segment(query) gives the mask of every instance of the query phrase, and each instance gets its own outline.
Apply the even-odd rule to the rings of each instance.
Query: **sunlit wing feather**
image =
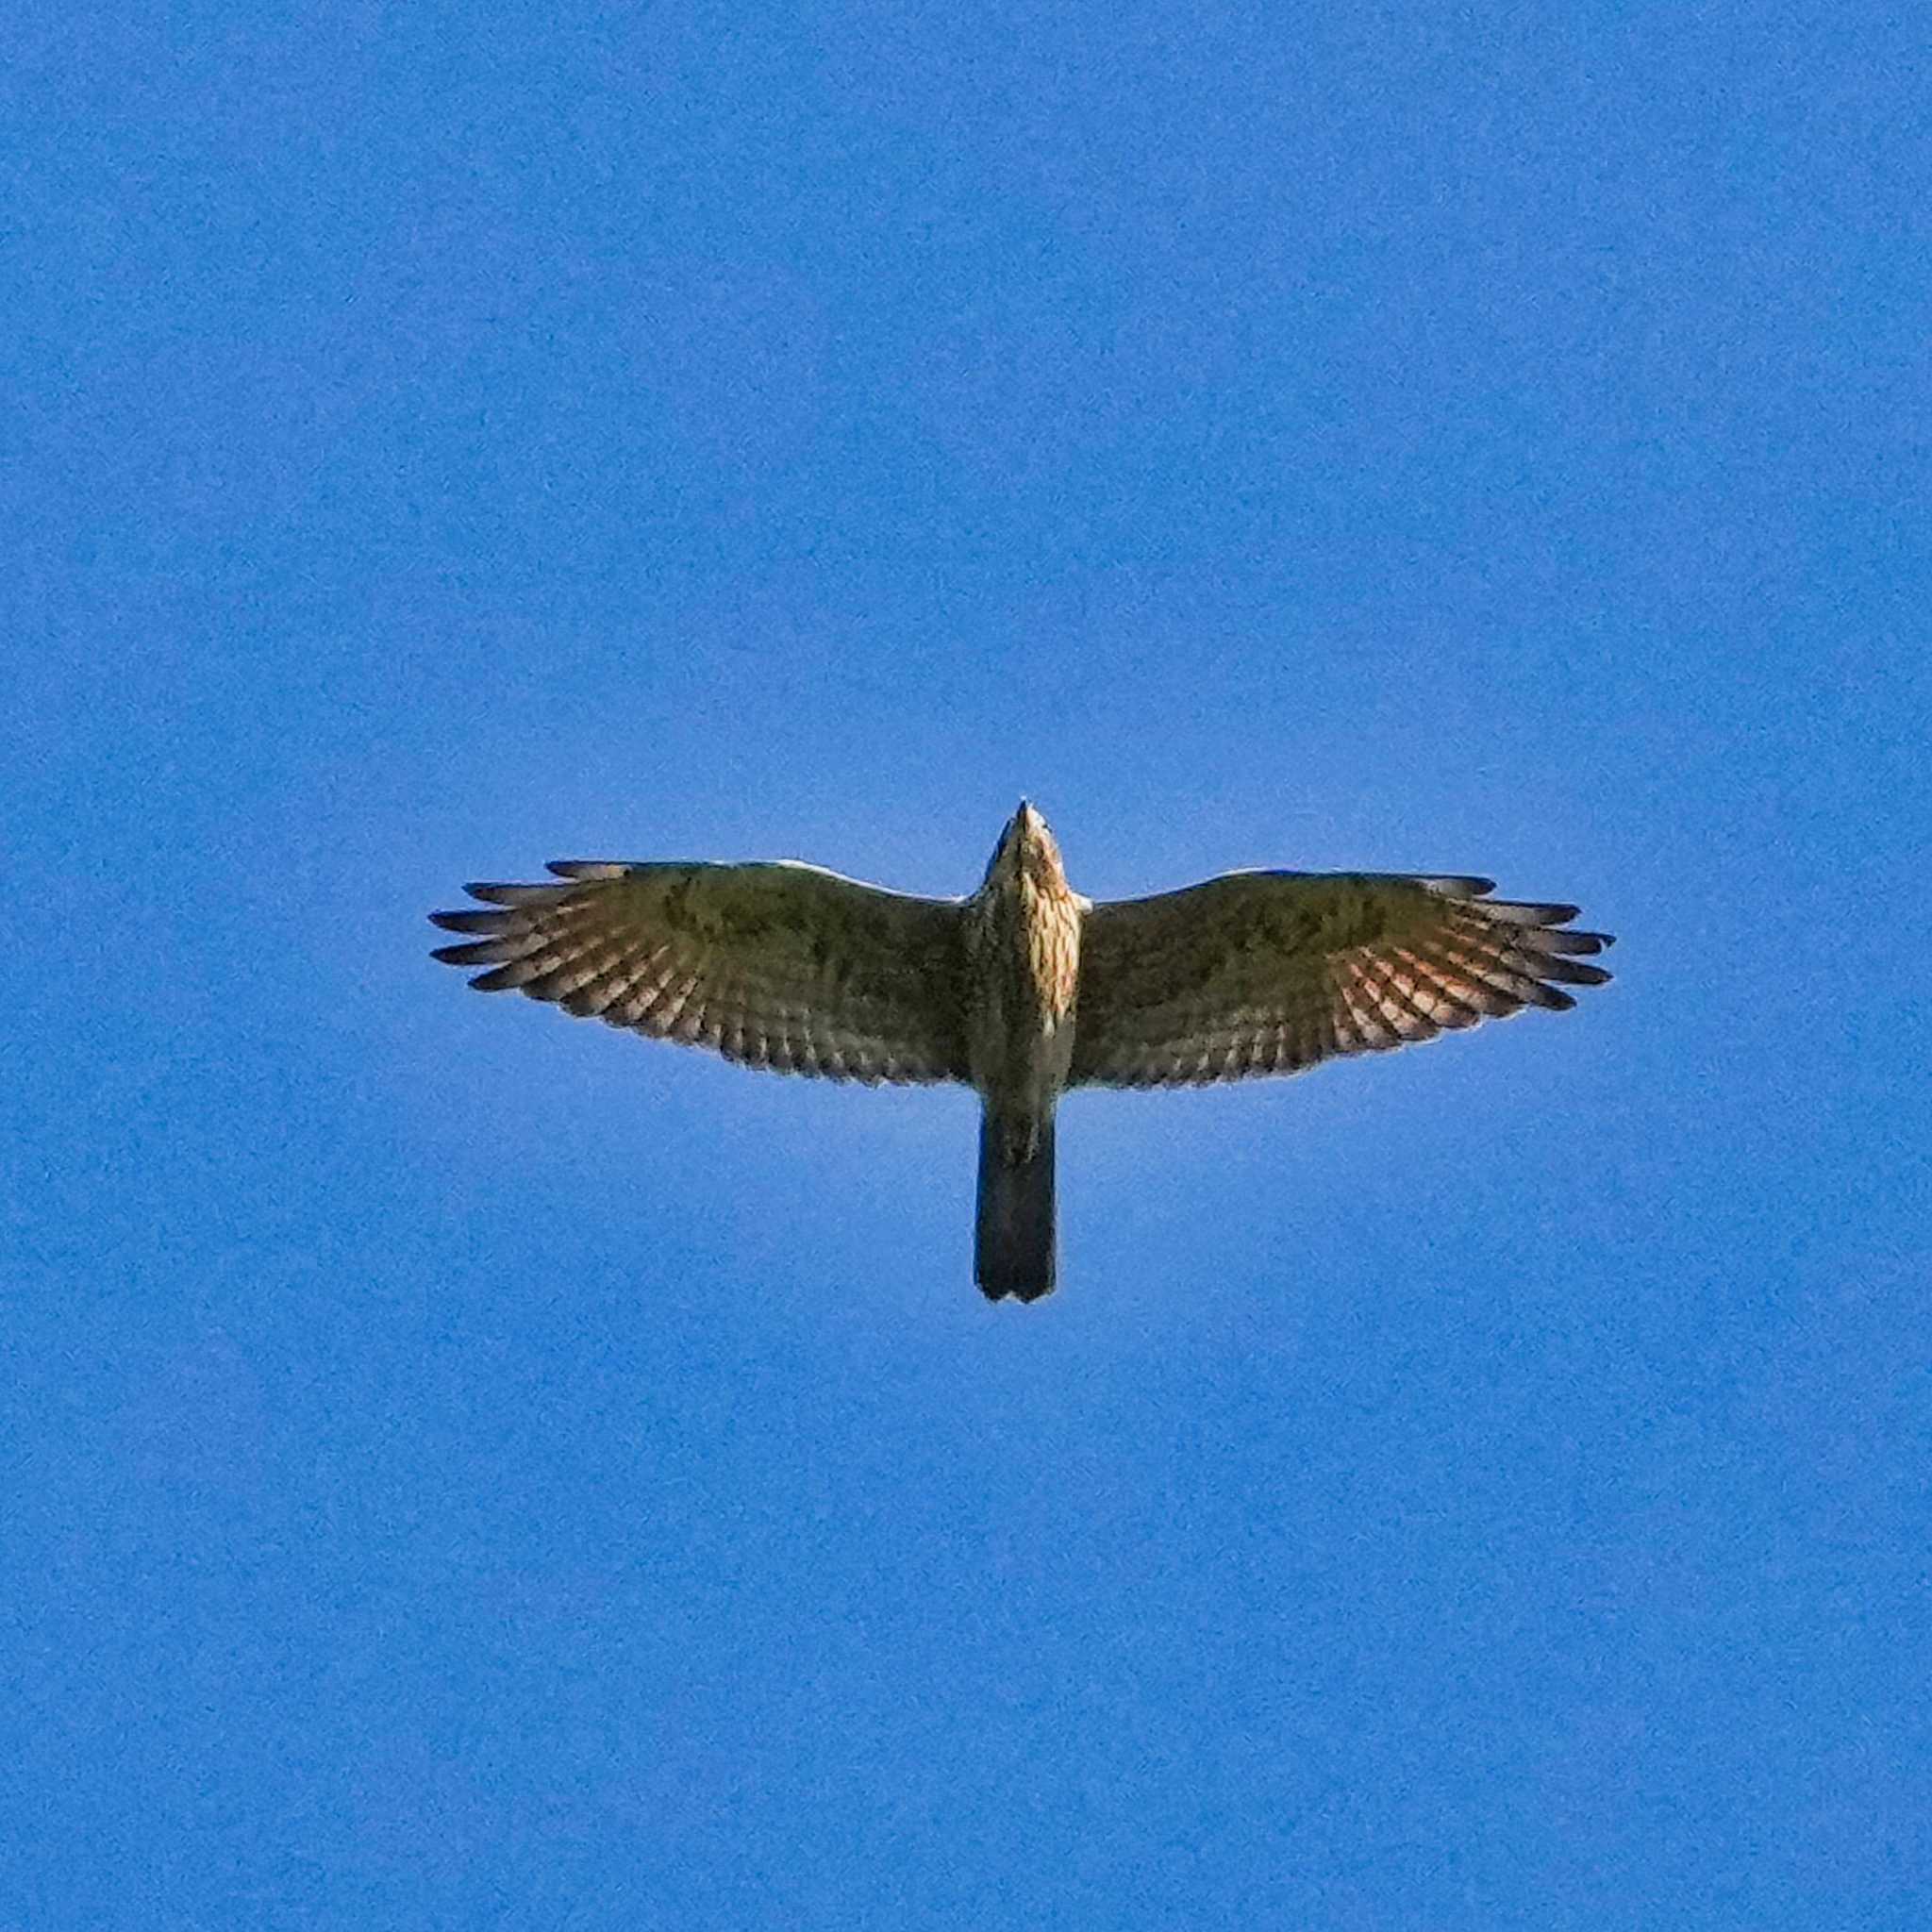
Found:
[[[444,930],[483,937],[437,950],[434,957],[455,966],[487,968],[470,982],[483,991],[513,990],[652,1037],[708,1046],[750,1066],[867,1082],[930,1082],[967,1077],[959,977],[961,916],[958,903],[897,894],[797,862],[731,864],[560,861],[550,866],[562,884],[468,886],[489,908],[431,914]]]
[[[1561,1010],[1574,1003],[1563,987],[1599,984],[1610,975],[1582,959],[1610,944],[1609,936],[1569,928],[1575,907],[1489,901],[1493,883],[1481,878],[1255,872],[1231,874],[1169,894],[1095,905],[1085,918],[1072,1082],[1131,1087],[1196,1084],[1296,1072],[1331,1057],[1393,1048],[1535,1006]]]

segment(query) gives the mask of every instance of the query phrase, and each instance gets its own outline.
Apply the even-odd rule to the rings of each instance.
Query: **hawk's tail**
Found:
[[[983,1112],[978,1181],[975,1277],[983,1292],[993,1301],[1010,1294],[1028,1302],[1051,1292],[1056,1283],[1056,1201],[1053,1116],[1032,1124],[1000,1118],[990,1108]]]

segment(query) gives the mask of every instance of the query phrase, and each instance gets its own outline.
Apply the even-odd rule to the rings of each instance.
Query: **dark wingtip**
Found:
[[[1607,969],[1560,956],[1551,956],[1539,961],[1536,970],[1541,978],[1576,985],[1593,986],[1607,983],[1612,975]]]
[[[467,908],[462,910],[434,912],[429,915],[431,923],[444,930],[469,934],[494,934],[503,932],[507,928],[508,919],[506,913]]]
[[[493,991],[516,990],[524,986],[531,975],[522,962],[511,961],[477,974],[471,978],[468,983],[471,988],[484,991]]]
[[[458,966],[467,966],[500,962],[503,949],[500,941],[484,940],[433,949],[431,957],[443,963]]]

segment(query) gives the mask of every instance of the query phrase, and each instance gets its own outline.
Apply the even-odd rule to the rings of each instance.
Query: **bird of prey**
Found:
[[[1169,1087],[1298,1072],[1330,1058],[1393,1048],[1533,1006],[1560,1010],[1574,1004],[1564,987],[1600,984],[1610,975],[1584,959],[1611,943],[1607,935],[1574,929],[1574,906],[1491,900],[1492,881],[1472,876],[1240,871],[1155,896],[1097,904],[1071,891],[1046,822],[1024,800],[1002,834],[978,891],[962,900],[908,896],[795,861],[747,863],[557,861],[557,883],[469,885],[487,908],[432,913],[436,925],[475,938],[434,953],[450,965],[485,968],[470,983],[484,991],[512,990],[648,1036],[708,1047],[749,1066],[870,1083],[968,1082],[982,1095],[975,1277],[988,1298],[1039,1299],[1056,1284],[1054,1114],[1068,1087]]]

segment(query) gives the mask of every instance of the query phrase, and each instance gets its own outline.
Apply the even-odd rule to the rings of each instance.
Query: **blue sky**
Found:
[[[1925,895],[1932,155],[1921,139],[1926,25],[1895,8],[720,7],[400,8],[365,1],[304,15],[235,5],[35,13],[8,24],[0,338],[11,1047],[0,1129],[7,1557],[1,1919],[39,1926],[1906,1926],[1930,1906],[1928,1040],[1914,917]],[[556,857],[803,857],[915,891],[968,891],[1023,791],[1046,810],[1082,891],[1124,896],[1241,865],[1480,871],[1620,934],[1616,984],[1579,1005],[1417,1051],[1210,1094],[1075,1096],[1061,1117],[1061,1292],[1032,1309],[986,1306],[971,1283],[972,1097],[783,1082],[464,989],[427,959],[426,909]]]

